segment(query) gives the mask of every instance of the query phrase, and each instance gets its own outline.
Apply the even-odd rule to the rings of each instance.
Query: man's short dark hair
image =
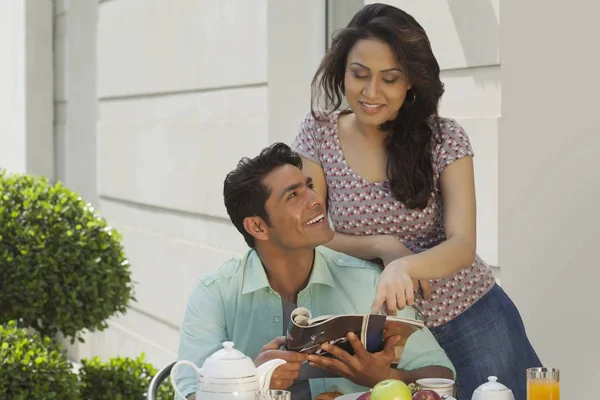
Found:
[[[259,155],[251,159],[247,157],[242,158],[235,169],[229,173],[225,179],[223,193],[225,206],[232,222],[244,238],[250,248],[255,248],[255,238],[244,229],[244,218],[256,216],[261,217],[266,223],[271,224],[266,209],[266,202],[270,195],[270,191],[263,181],[268,174],[278,167],[289,164],[301,169],[303,164],[300,156],[284,143],[276,143],[260,151]]]

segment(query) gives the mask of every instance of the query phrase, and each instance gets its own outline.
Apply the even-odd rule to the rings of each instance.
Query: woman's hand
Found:
[[[372,305],[372,313],[378,314],[382,310],[384,314],[391,315],[397,315],[396,310],[405,308],[414,304],[415,294],[422,288],[422,297],[426,300],[431,299],[431,288],[429,280],[415,280],[411,278],[405,260],[401,259],[396,259],[388,264],[383,271],[379,279],[377,287],[374,301]]]
[[[385,272],[390,265],[394,265],[398,263],[400,258],[413,254],[404,244],[394,237],[389,235],[378,235],[376,238],[378,245],[378,249],[379,257],[382,261],[385,269],[381,276],[386,275],[384,279],[395,279],[392,277],[387,276],[393,274],[389,271]],[[412,279],[412,285],[414,293],[418,292],[420,287],[422,290],[422,295],[425,300],[431,299],[431,288],[429,280],[416,280]],[[377,313],[380,311],[381,305],[375,311],[375,302],[374,304],[372,312]],[[395,315],[395,307],[392,311],[391,315]],[[388,311],[389,311],[387,300],[385,304]],[[405,276],[400,279],[405,281]],[[399,286],[396,290],[402,290]],[[402,309],[404,306],[398,308]],[[380,278],[380,284],[382,278]]]
[[[405,306],[414,304],[414,284],[402,259],[398,259],[387,265],[379,278],[377,286],[375,298],[372,305],[372,313],[378,314],[381,311],[388,315],[397,315],[396,310],[405,308]]]

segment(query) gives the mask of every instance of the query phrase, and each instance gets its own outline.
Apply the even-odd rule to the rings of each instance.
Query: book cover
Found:
[[[397,364],[403,348],[407,340],[412,333],[424,327],[423,322],[413,319],[391,316],[372,314],[359,315],[355,314],[335,315],[323,316],[312,318],[311,312],[307,309],[301,307],[295,309],[292,313],[287,331],[285,347],[286,350],[328,356],[328,353],[320,349],[321,345],[328,342],[341,348],[350,354],[354,354],[351,344],[347,341],[347,334],[351,332],[355,333],[367,350],[372,353],[383,350],[385,341],[389,337],[395,335],[401,335],[402,339],[397,345],[396,354],[393,364]]]

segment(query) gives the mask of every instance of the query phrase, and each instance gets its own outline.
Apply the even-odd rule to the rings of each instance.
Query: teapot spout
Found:
[[[257,367],[257,371],[259,386],[260,391],[265,391],[269,390],[271,378],[274,371],[277,367],[286,363],[286,361],[281,359],[274,359],[268,361]]]

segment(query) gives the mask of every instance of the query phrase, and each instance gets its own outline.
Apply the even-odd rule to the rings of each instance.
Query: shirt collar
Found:
[[[258,255],[256,250],[252,250],[247,256],[245,262],[246,266],[242,290],[242,294],[250,293],[260,289],[270,287],[266,272]],[[335,287],[335,283],[330,271],[328,264],[318,248],[315,251],[315,256],[311,273],[307,287],[314,284],[323,284],[331,287]]]

